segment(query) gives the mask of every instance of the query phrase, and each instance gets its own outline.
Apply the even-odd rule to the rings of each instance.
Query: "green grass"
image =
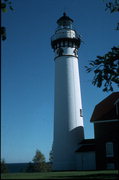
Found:
[[[118,179],[118,171],[116,170],[107,170],[103,171],[73,171],[57,172],[50,172],[34,173],[11,173],[3,174],[1,175],[1,179]]]

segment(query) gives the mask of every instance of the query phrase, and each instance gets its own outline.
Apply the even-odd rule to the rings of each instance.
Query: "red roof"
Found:
[[[90,121],[92,122],[97,121],[104,120],[108,119],[108,120],[117,118],[116,112],[115,103],[117,100],[118,98],[119,100],[119,92],[115,92],[113,93],[106,98],[98,104],[96,105],[94,110]]]

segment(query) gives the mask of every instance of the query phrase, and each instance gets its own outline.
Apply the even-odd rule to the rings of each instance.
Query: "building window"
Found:
[[[115,164],[113,163],[107,163],[107,165],[106,169],[115,169]]]
[[[106,145],[106,157],[113,157],[114,156],[113,147],[113,143],[111,142],[107,142]]]
[[[83,117],[83,112],[81,108],[80,111],[80,117]]]

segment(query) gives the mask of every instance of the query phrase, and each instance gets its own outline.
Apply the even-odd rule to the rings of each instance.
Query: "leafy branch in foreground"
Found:
[[[95,75],[94,76],[92,82],[92,84],[100,88],[102,86],[104,86],[103,91],[113,91],[112,83],[116,83],[119,88],[119,47],[113,47],[110,52],[109,52],[103,56],[97,56],[97,59],[93,61],[90,61],[89,65],[90,65],[89,67],[85,66],[87,72],[89,72],[93,71]]]
[[[116,1],[106,3],[106,9],[104,10],[110,10],[110,13],[117,12],[119,11],[119,0],[114,0]]]
[[[14,11],[13,7],[12,6],[12,2],[9,0],[2,0],[0,3],[0,8],[3,13],[7,12],[7,9],[9,9],[13,11]],[[2,40],[5,40],[6,38],[6,28],[2,26],[1,28],[0,26],[0,32]]]
[[[106,10],[105,8],[106,12],[108,10],[111,12],[109,13],[119,12],[119,0],[114,0],[116,1],[111,1],[107,3],[106,4]],[[117,26],[115,30],[119,30],[119,23],[118,21]]]

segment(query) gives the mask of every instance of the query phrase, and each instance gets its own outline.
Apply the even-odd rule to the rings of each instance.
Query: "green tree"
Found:
[[[93,85],[99,87],[103,87],[103,91],[109,92],[107,91],[113,91],[113,83],[115,83],[119,88],[119,46],[115,47],[115,46],[111,48],[111,51],[102,56],[97,56],[97,57],[94,61],[90,61],[89,66],[85,66],[87,72],[94,72],[94,76],[92,82]],[[106,3],[106,9],[104,10],[108,10],[111,12],[109,13],[119,12],[119,0],[113,0],[113,1]],[[119,30],[119,23],[117,23],[117,27],[116,30]]]
[[[12,2],[9,0],[3,0],[0,2],[0,6],[2,13],[4,13],[8,11],[8,9],[9,9],[13,11],[14,10],[12,6]],[[2,27],[4,26],[0,27],[0,29],[1,39],[4,40],[6,39],[6,27]]]
[[[52,167],[53,159],[53,150],[51,150],[49,154],[49,162],[47,164],[47,171],[52,171]]]
[[[1,173],[7,173],[8,171],[8,169],[4,159],[2,159],[0,163],[1,169]]]
[[[36,172],[40,172],[47,171],[47,167],[45,159],[45,156],[38,150],[37,150],[35,155],[32,161],[33,161],[34,165],[34,171]]]

